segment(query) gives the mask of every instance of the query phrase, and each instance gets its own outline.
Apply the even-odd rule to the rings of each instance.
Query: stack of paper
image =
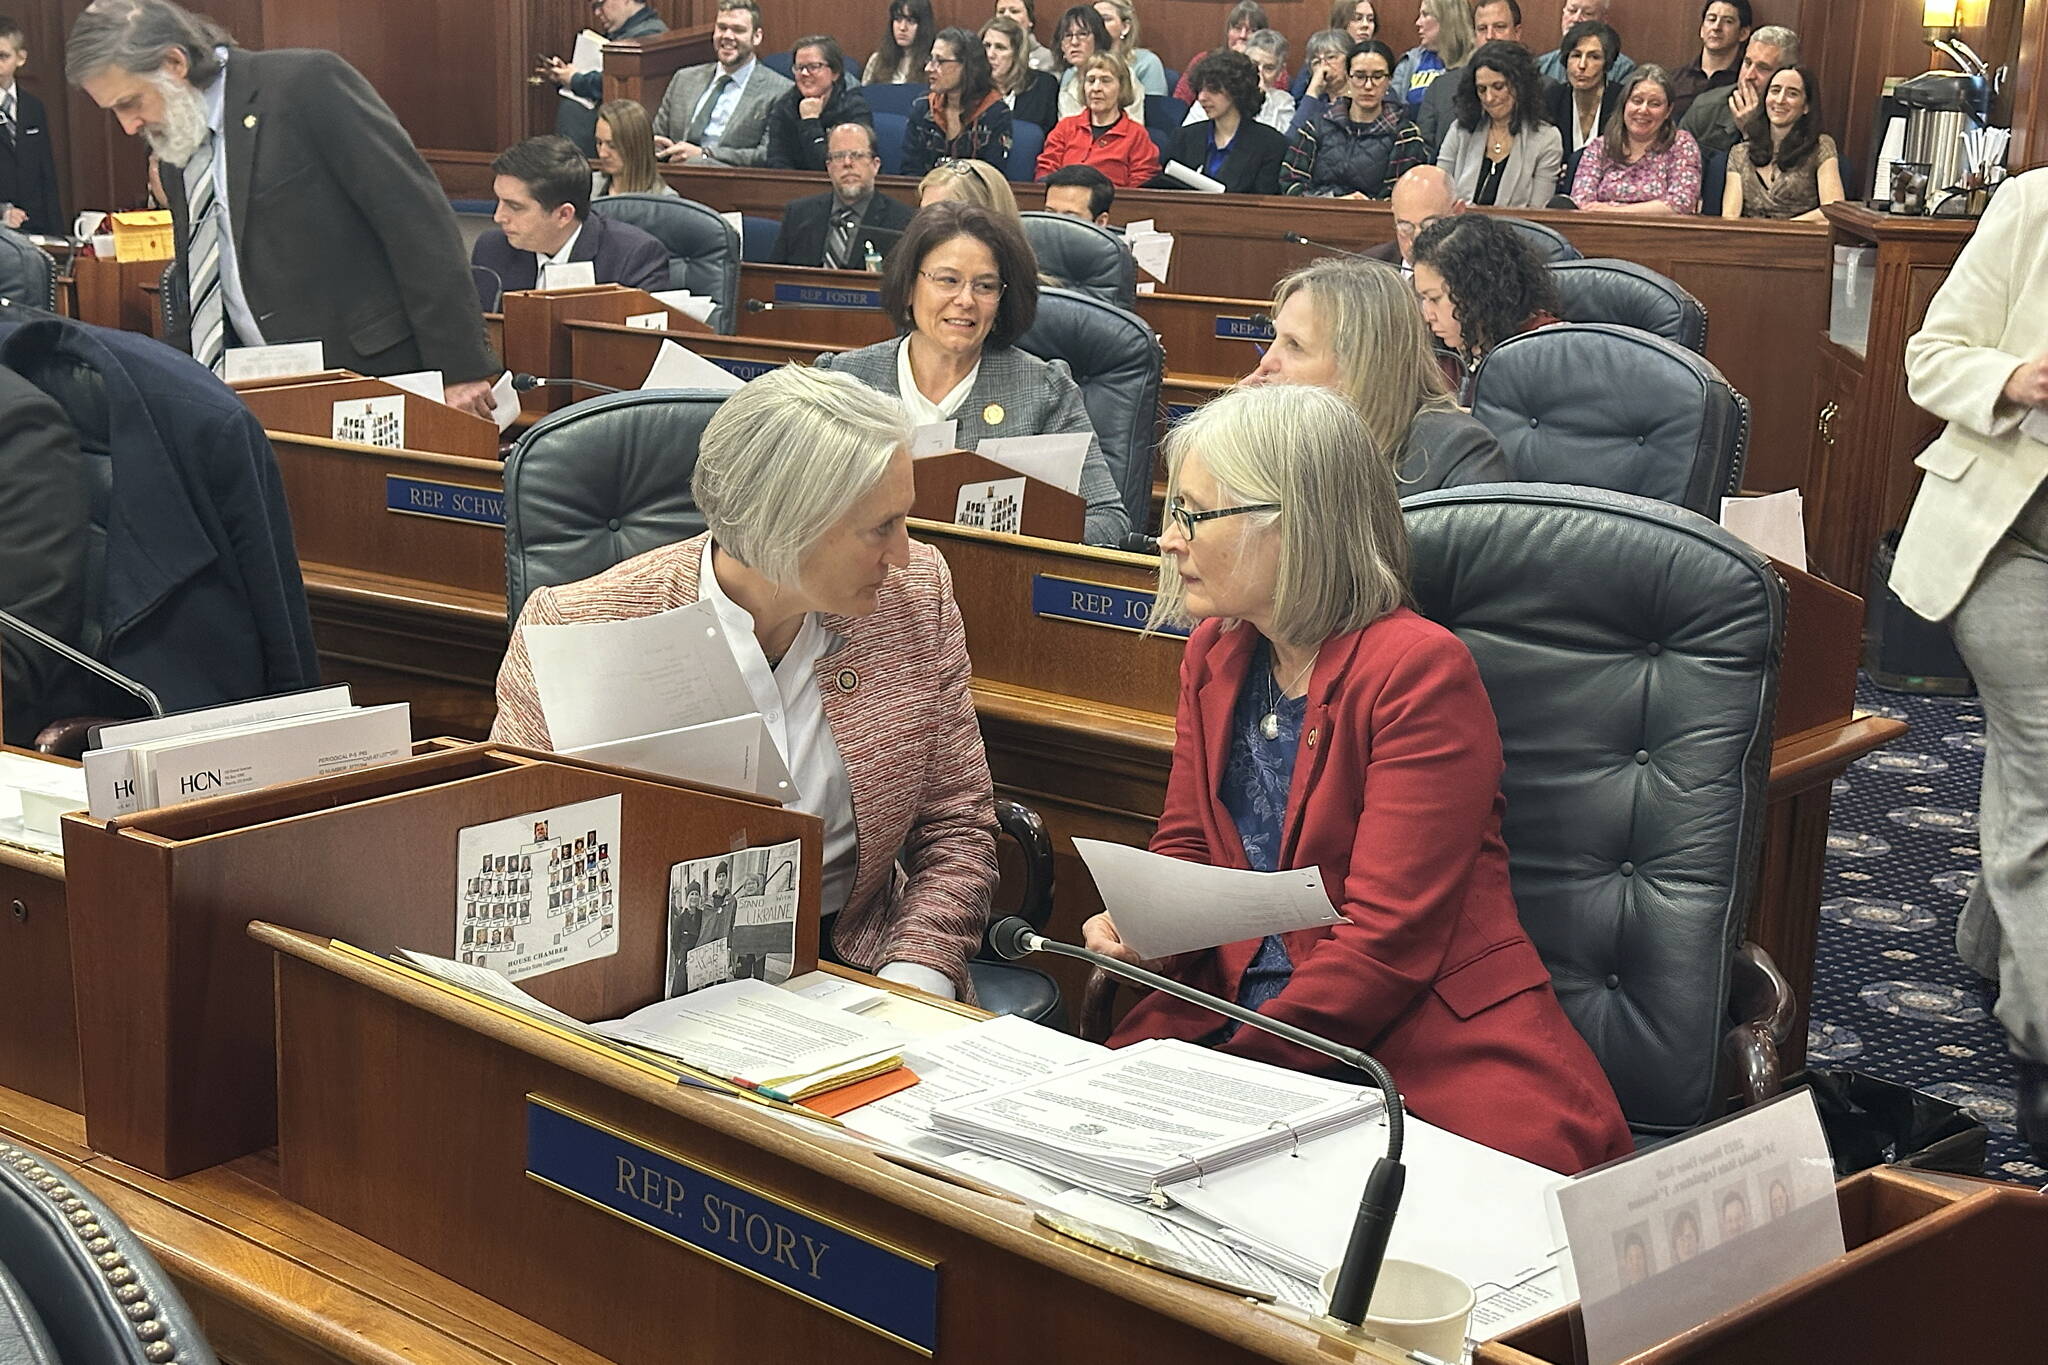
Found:
[[[937,1136],[932,1125],[932,1109],[937,1104],[1052,1075],[1067,1066],[1108,1056],[1108,1049],[1012,1016],[998,1016],[913,1045],[906,1053],[906,1061],[919,1075],[920,1083],[916,1088],[848,1112],[844,1117],[848,1127],[897,1148],[943,1159],[959,1151],[959,1144]]]
[[[575,75],[602,71],[602,57],[605,40],[603,35],[591,29],[584,29],[578,33],[568,65]],[[558,96],[589,110],[597,109],[597,102],[573,93],[566,83],[558,88]]]
[[[0,752],[0,841],[57,855],[62,853],[61,814],[87,806],[85,783],[80,769],[68,763]]]
[[[930,1119],[938,1136],[1054,1174],[1102,1193],[1143,1200],[1163,1185],[1209,1175],[1276,1153],[1287,1153],[1321,1135],[1371,1119],[1382,1106],[1378,1092],[1223,1054],[1178,1040],[1155,1039],[1034,1079],[935,1106]]]
[[[1125,240],[1138,266],[1155,280],[1162,283],[1166,281],[1170,266],[1174,243],[1174,235],[1155,230],[1155,219],[1133,221],[1125,227]]]
[[[347,687],[333,687],[103,727],[97,735],[98,747],[83,756],[90,813],[96,820],[217,795],[243,792],[281,782],[349,771],[411,755],[410,707],[403,703],[364,708],[352,705]]]

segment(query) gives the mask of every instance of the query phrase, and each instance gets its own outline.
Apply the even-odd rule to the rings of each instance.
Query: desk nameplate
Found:
[[[1146,590],[1036,573],[1032,580],[1032,609],[1035,616],[1136,632],[1143,631],[1152,609],[1155,594]],[[1178,639],[1185,639],[1190,631],[1185,627],[1161,626],[1158,634]]]
[[[872,311],[879,311],[882,307],[880,289],[863,289],[800,283],[778,282],[773,286],[773,302],[778,305],[790,305],[798,307]]]
[[[501,528],[505,525],[504,496],[501,490],[393,475],[386,475],[386,510],[392,512]]]
[[[821,1214],[804,1212],[752,1185],[721,1174],[535,1094],[527,1094],[527,1173],[530,1179],[687,1248],[928,1357],[936,1353],[939,1263],[867,1236]]]
[[[1214,322],[1214,335],[1217,339],[1259,342],[1271,342],[1275,335],[1271,320],[1263,315],[1253,316],[1236,316],[1218,315]]]
[[[708,355],[703,357],[745,382],[752,380],[782,367],[783,362],[768,362]]]

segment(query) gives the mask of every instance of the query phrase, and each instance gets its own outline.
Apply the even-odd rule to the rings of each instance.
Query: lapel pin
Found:
[[[845,693],[851,693],[856,690],[859,682],[857,672],[851,668],[840,670],[837,675],[837,684],[840,690]]]
[[[248,129],[252,129],[257,126],[258,116],[252,113],[245,116],[243,122],[243,126]]]
[[[982,416],[985,424],[991,426],[998,426],[1004,421],[1006,414],[1001,404],[992,402],[985,407]]]

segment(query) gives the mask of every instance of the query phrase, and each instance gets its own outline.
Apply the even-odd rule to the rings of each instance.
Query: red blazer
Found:
[[[1312,671],[1278,867],[1318,866],[1346,922],[1287,935],[1293,977],[1261,1013],[1373,1053],[1387,1066],[1414,1114],[1430,1123],[1560,1172],[1573,1173],[1632,1150],[1630,1136],[1606,1076],[1552,993],[1548,971],[1518,923],[1501,832],[1503,762],[1494,715],[1470,653],[1452,633],[1403,608],[1367,628],[1326,641]],[[1225,632],[1212,620],[1194,631],[1183,660],[1172,773],[1152,850],[1174,857],[1235,867],[1248,866],[1235,825],[1217,793],[1231,743],[1231,716],[1260,637],[1248,626]],[[1110,1038],[1115,1047],[1153,1036],[1212,1041],[1223,1021],[1191,1005],[1154,993],[1140,1001]],[[1166,971],[1200,989],[1234,1000],[1257,939],[1172,958]],[[1246,1027],[1220,1050],[1296,1069],[1330,1072],[1334,1062]]]
[[[1158,151],[1147,129],[1125,114],[1098,139],[1090,129],[1090,114],[1086,111],[1059,120],[1048,133],[1035,167],[1039,179],[1066,165],[1085,164],[1098,168],[1116,187],[1127,188],[1142,185],[1160,172]]]

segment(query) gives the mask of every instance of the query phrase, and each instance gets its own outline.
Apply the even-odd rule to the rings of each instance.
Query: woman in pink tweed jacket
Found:
[[[692,489],[711,534],[642,554],[583,582],[535,590],[525,605],[498,678],[495,741],[551,748],[525,644],[527,625],[629,619],[711,598],[756,695],[780,685],[800,806],[824,818],[829,943],[844,961],[938,993],[973,998],[966,963],[981,939],[997,874],[991,780],[969,690],[970,662],[946,563],[931,547],[909,541],[904,523],[914,497],[904,408],[848,376],[788,366],[752,382],[727,400],[702,437]]]

